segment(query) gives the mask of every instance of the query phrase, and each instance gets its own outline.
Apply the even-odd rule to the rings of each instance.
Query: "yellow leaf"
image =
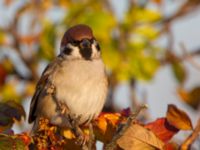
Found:
[[[160,11],[155,10],[151,9],[144,8],[138,7],[133,7],[133,9],[129,12],[131,13],[126,13],[125,19],[124,22],[127,27],[133,24],[140,23],[152,23],[158,21],[162,18],[162,14],[161,16]]]
[[[0,97],[1,95],[2,99],[6,101],[11,100],[19,101],[21,97],[20,96],[18,92],[17,91],[16,86],[15,88],[15,83],[11,83],[13,82],[9,83],[8,83],[3,86],[1,90]]]
[[[0,44],[4,44],[6,39],[5,37],[5,33],[3,33],[0,29]]]
[[[159,20],[160,18],[161,20],[161,16],[160,12],[155,10],[149,9],[137,8],[139,9],[135,9],[134,14],[135,12],[135,20],[139,22],[154,22]]]
[[[137,34],[138,34],[143,37],[151,40],[155,39],[158,35],[158,30],[154,27],[150,25],[142,25],[140,26],[134,29],[136,30],[132,31]]]
[[[67,139],[74,139],[75,137],[75,136],[70,129],[64,129],[66,130],[62,130],[61,134]]]
[[[24,92],[26,96],[30,96],[34,94],[35,88],[35,84],[31,82],[29,82],[28,84],[27,82],[26,88]]]
[[[102,56],[103,60],[106,65],[107,68],[113,70],[118,67],[121,57],[120,59],[120,55],[118,51],[108,47],[106,49],[106,47],[102,49]]]

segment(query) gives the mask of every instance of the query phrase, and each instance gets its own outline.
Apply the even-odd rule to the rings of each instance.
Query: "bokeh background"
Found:
[[[60,41],[65,31],[73,25],[82,23],[91,26],[95,35],[101,46],[103,60],[105,62],[110,83],[110,90],[104,111],[116,112],[128,107],[134,110],[142,104],[148,104],[149,108],[139,118],[145,122],[149,122],[165,115],[168,104],[173,103],[188,113],[194,125],[195,125],[200,115],[200,57],[200,0],[104,0],[100,1],[90,0],[54,0],[50,1],[40,0],[0,0],[0,102],[13,101],[22,104],[28,117],[30,100],[34,92],[35,86],[43,70],[50,61],[54,59],[59,52]],[[29,131],[31,126],[26,121],[17,122],[13,127],[16,133],[24,131]],[[189,133],[183,132],[174,137],[178,142],[185,138]]]

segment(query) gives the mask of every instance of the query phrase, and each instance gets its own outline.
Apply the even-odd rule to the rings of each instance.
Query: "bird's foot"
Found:
[[[76,144],[81,146],[86,145],[89,140],[89,136],[85,134],[82,134],[78,136],[76,142]]]

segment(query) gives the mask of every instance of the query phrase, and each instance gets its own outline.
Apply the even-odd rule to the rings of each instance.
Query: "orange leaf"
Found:
[[[164,142],[166,143],[180,130],[178,129],[177,129],[173,126],[168,123],[166,118],[160,118],[155,121],[150,123],[149,122],[146,126],[145,124],[145,128],[149,129],[153,132],[154,132],[155,135]]]
[[[74,139],[75,137],[75,136],[70,129],[66,129],[62,131],[61,130],[61,134],[67,139]]]
[[[96,138],[104,143],[108,143],[112,138],[116,130],[117,126],[119,123],[120,122],[121,122],[123,117],[122,117],[120,113],[103,113],[95,120],[94,125],[94,131]]]
[[[193,128],[192,125],[191,121],[187,114],[183,111],[177,108],[175,105],[171,104],[169,106],[168,104],[167,116],[167,118],[166,116],[168,122],[172,125],[178,129],[185,130],[191,130]]]
[[[97,118],[96,123],[99,129],[101,129],[104,134],[107,128],[108,122],[113,126],[115,126],[119,123],[120,117],[121,115],[118,113],[103,113]]]
[[[27,133],[24,133],[16,135],[24,142],[24,144],[28,146],[31,142],[32,139],[31,138]]]
[[[162,0],[151,0],[154,2],[158,4],[161,4],[162,2]]]

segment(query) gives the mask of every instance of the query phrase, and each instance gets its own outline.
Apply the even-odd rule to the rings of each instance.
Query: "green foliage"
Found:
[[[40,37],[39,50],[38,55],[42,58],[49,60],[52,60],[55,56],[55,48],[56,34],[55,27],[52,23],[48,21],[44,21],[42,25],[43,26],[43,30],[41,35]]]
[[[173,73],[175,77],[179,83],[183,83],[185,81],[186,77],[186,72],[185,68],[183,64],[179,62],[174,62],[176,63],[172,63],[172,67]]]

